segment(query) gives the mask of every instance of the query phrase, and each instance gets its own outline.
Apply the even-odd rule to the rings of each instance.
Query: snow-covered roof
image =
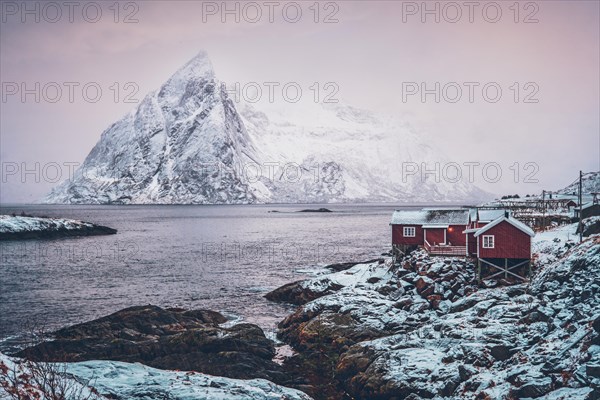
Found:
[[[472,208],[468,210],[470,211],[469,212],[470,220],[475,221],[477,218],[477,213],[478,209],[476,208]]]
[[[577,202],[578,200],[578,195],[568,194],[554,194],[553,192],[551,199],[558,200],[572,200]]]
[[[505,221],[509,223],[525,233],[532,237],[535,236],[535,233],[530,227],[514,218],[510,217],[501,216],[492,222],[479,229],[473,236],[477,237],[489,230],[500,223]]]
[[[469,216],[469,209],[439,209],[427,208],[420,210],[396,210],[393,214],[391,222],[392,225],[464,225],[468,224]]]
[[[502,209],[479,209],[478,212],[478,221],[486,222],[490,222],[495,220],[500,217],[503,216],[506,210]]]
[[[598,203],[595,203],[592,201],[589,202],[582,205],[582,209],[586,209]]]

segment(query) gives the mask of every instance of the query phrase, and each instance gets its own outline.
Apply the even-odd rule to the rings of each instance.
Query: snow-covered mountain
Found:
[[[446,159],[428,140],[400,120],[339,104],[297,103],[266,111],[244,102],[234,102],[224,84],[217,79],[206,53],[201,52],[178,71],[157,91],[148,94],[137,108],[104,131],[100,140],[92,150],[73,179],[62,183],[44,199],[51,203],[196,203],[316,202],[393,201],[475,201],[487,195],[464,179],[454,182],[431,174],[424,176],[418,172],[403,178],[403,168],[439,168],[442,173]]]

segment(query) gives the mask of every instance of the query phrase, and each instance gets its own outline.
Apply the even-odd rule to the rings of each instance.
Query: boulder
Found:
[[[275,351],[273,342],[267,338],[258,326],[251,324],[239,324],[226,329],[217,325],[227,320],[221,314],[206,310],[163,309],[157,306],[147,305],[127,308],[105,317],[61,329],[54,333],[54,340],[44,342],[20,351],[17,356],[36,361],[66,361],[109,360],[129,362],[138,362],[160,369],[192,370],[209,374],[241,379],[263,378],[282,382],[284,378],[281,367],[272,361]]]
[[[513,394],[518,398],[534,398],[542,396],[550,392],[553,388],[552,383],[552,379],[549,377],[544,377],[533,380],[527,382],[518,388],[513,389]]]
[[[343,286],[325,279],[324,278],[322,287],[317,291],[310,288],[304,285],[305,281],[303,280],[290,283],[280,287],[266,294],[264,297],[270,301],[283,302],[298,305],[302,305],[323,296],[330,294],[343,288]]]

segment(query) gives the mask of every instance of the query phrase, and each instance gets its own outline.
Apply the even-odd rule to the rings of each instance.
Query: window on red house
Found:
[[[490,249],[495,247],[495,244],[494,235],[484,235],[482,239],[483,241],[483,248],[490,248]]]
[[[416,231],[415,227],[404,227],[403,230],[403,236],[406,237],[415,237],[416,235]]]

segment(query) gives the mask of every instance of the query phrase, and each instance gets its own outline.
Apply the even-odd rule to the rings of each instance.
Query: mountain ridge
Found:
[[[346,105],[309,103],[287,105],[283,110],[266,113],[254,105],[231,99],[226,85],[218,79],[206,52],[201,51],[179,69],[158,89],[149,93],[136,108],[106,129],[73,178],[58,185],[43,200],[48,203],[86,204],[212,204],[368,202],[417,201],[475,201],[488,195],[467,181],[449,182],[429,177],[402,176],[403,162],[443,163],[446,158],[403,121]]]

